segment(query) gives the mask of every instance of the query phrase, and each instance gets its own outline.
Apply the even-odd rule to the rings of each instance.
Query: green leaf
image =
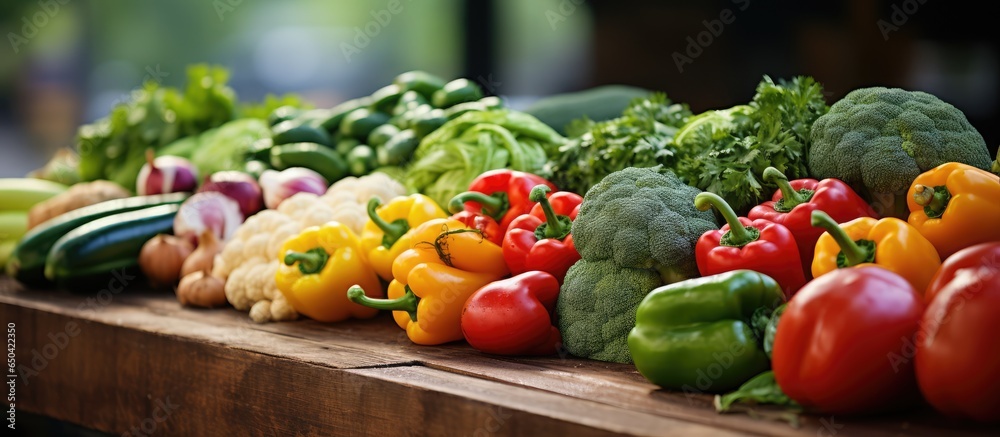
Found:
[[[716,396],[713,403],[718,413],[727,412],[737,403],[742,403],[756,405],[776,405],[786,407],[790,411],[801,412],[801,406],[784,394],[776,382],[773,371],[766,371],[750,379],[736,390],[728,394]]]

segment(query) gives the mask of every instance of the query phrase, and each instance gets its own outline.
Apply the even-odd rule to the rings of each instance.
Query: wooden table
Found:
[[[795,436],[994,435],[997,430],[954,423],[927,411],[864,420],[835,416],[799,416],[798,429],[781,420],[777,411],[760,408],[748,413],[717,415],[711,407],[711,396],[661,391],[644,380],[631,365],[612,364],[570,357],[508,358],[483,355],[464,344],[429,347],[413,346],[387,315],[371,320],[329,324],[304,321],[258,325],[234,309],[202,310],[181,308],[170,292],[97,293],[88,295],[23,290],[8,278],[0,278],[0,321],[15,324],[17,364],[38,372],[16,382],[17,408],[107,432],[153,432],[158,435],[542,435],[606,435],[713,436],[755,434]]]

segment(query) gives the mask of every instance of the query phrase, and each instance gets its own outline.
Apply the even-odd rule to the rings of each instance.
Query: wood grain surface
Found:
[[[613,364],[571,357],[521,358],[488,356],[459,343],[436,347],[413,346],[387,315],[370,320],[328,324],[306,321],[257,325],[234,309],[204,310],[181,308],[170,292],[131,291],[117,295],[86,295],[22,289],[8,279],[0,277],[0,321],[17,326],[17,364],[30,371],[17,379],[17,408],[107,432],[164,435],[470,435],[482,436],[531,435],[616,435],[701,436],[760,434],[790,436],[996,435],[996,429],[952,422],[924,409],[902,415],[859,418],[798,415],[794,428],[780,409],[760,408],[722,416],[712,410],[710,395],[666,392],[646,382],[631,365]]]

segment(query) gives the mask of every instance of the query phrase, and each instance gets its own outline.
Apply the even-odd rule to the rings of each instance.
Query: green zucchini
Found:
[[[397,103],[392,112],[393,116],[399,116],[420,106],[425,105],[429,105],[429,101],[421,94],[415,91],[408,91],[403,93]]]
[[[142,246],[155,235],[172,233],[175,215],[180,208],[179,204],[168,204],[112,215],[95,220],[74,229],[57,240],[48,254],[45,265],[45,277],[62,288],[76,289],[107,281],[110,291],[111,283],[116,277],[120,288],[129,287],[129,279],[139,275],[138,259]]]
[[[372,100],[372,108],[377,111],[387,113],[391,112],[402,94],[405,92],[402,88],[395,84],[390,84],[375,91],[371,96]]]
[[[335,146],[334,150],[342,156],[346,157],[350,152],[354,148],[362,144],[361,142],[356,139],[352,138],[345,138],[338,141]]]
[[[111,200],[80,208],[60,215],[38,225],[25,234],[15,249],[7,266],[8,275],[25,284],[34,287],[46,285],[44,274],[45,262],[47,256],[56,241],[76,228],[102,218],[132,211],[140,210],[168,204],[179,204],[189,197],[190,193],[171,193],[162,195],[141,196]]]
[[[374,148],[380,147],[386,143],[393,136],[398,133],[400,129],[391,124],[384,124],[373,130],[369,135],[367,139],[367,144]]]
[[[428,134],[441,127],[448,119],[445,114],[444,110],[439,109],[435,109],[425,113],[418,117],[414,118],[411,122],[410,128],[413,130],[418,138],[422,138]]]
[[[375,151],[369,146],[363,145],[353,148],[347,156],[347,161],[351,174],[358,177],[366,175],[376,168],[378,164]]]

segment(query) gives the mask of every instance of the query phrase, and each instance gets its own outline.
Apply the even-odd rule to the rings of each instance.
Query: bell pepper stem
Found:
[[[462,211],[466,202],[473,201],[480,204],[484,214],[498,221],[502,220],[503,216],[509,208],[509,202],[506,193],[500,192],[489,194],[473,191],[468,191],[459,194],[452,198],[449,204],[449,209],[453,214]]]
[[[530,201],[539,203],[546,217],[546,222],[537,227],[535,233],[539,240],[546,239],[551,239],[562,240],[570,233],[571,223],[570,219],[566,216],[557,215],[552,208],[551,204],[546,196],[551,190],[547,185],[541,184],[532,188],[529,195]]]
[[[734,211],[723,198],[713,193],[707,192],[703,192],[696,196],[694,202],[696,208],[702,211],[706,211],[714,207],[723,217],[731,229],[723,236],[724,245],[737,247],[741,247],[751,242],[756,241],[759,237],[759,231],[754,228],[748,228],[743,225]]]
[[[324,249],[317,247],[304,252],[300,252],[288,251],[284,256],[283,261],[285,265],[291,266],[297,263],[300,271],[304,274],[315,274],[321,272],[329,259],[329,255]]]
[[[404,219],[399,219],[390,223],[385,221],[382,217],[377,214],[376,210],[381,204],[378,198],[373,198],[368,202],[367,211],[370,220],[384,233],[382,243],[386,248],[390,248],[397,241],[409,230],[409,223]]]
[[[941,217],[948,206],[952,195],[946,186],[931,187],[918,184],[914,188],[914,202],[923,207],[926,214],[929,218],[937,218]]]
[[[844,229],[839,226],[839,224],[826,213],[820,210],[812,211],[811,222],[813,226],[820,227],[826,230],[834,239],[840,248],[845,259],[844,266],[852,266],[874,260],[874,244],[860,244],[852,240]],[[863,242],[869,240],[858,240]]]
[[[777,185],[782,194],[782,198],[780,202],[780,206],[776,205],[776,210],[781,209],[779,212],[786,212],[798,205],[809,201],[814,193],[810,190],[796,190],[791,186],[787,177],[780,171],[774,167],[767,167],[763,173],[763,179],[767,182],[773,183]]]
[[[349,300],[357,304],[380,310],[397,311],[403,311],[407,312],[411,320],[417,322],[417,308],[420,299],[415,295],[408,285],[404,286],[405,294],[399,298],[393,299],[376,299],[368,297],[362,287],[358,285],[354,285],[348,289],[347,295]]]

